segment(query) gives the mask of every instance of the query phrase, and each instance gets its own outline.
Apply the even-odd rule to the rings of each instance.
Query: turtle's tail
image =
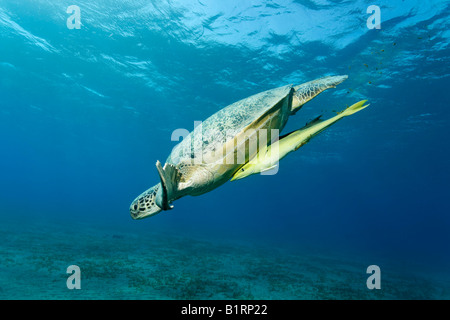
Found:
[[[347,74],[340,76],[329,76],[314,80],[294,87],[295,91],[293,97],[291,110],[291,114],[295,114],[304,104],[312,99],[325,90],[329,88],[333,88],[348,78]]]

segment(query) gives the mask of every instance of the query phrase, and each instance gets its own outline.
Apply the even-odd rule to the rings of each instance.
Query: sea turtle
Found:
[[[344,76],[330,76],[318,79],[296,86],[288,85],[263,92],[241,100],[232,104],[212,115],[175,146],[166,161],[164,168],[158,160],[156,164],[161,182],[139,195],[132,203],[130,207],[130,214],[133,219],[140,219],[154,215],[164,210],[173,209],[171,203],[175,200],[187,195],[197,196],[213,190],[231,179],[236,172],[241,167],[258,153],[258,148],[250,147],[255,145],[265,147],[278,137],[277,130],[282,131],[290,115],[294,114],[307,102],[326,89],[334,87],[348,78]],[[262,133],[266,134],[264,138]]]

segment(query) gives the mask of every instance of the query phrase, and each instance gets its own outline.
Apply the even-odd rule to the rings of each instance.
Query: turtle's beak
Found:
[[[160,207],[156,205],[155,198],[156,198],[156,194],[161,185],[159,184],[149,189],[140,195],[134,200],[130,206],[130,213],[131,217],[135,220],[153,216],[157,214],[163,210]]]

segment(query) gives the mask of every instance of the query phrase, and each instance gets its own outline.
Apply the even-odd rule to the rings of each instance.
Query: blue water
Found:
[[[225,1],[120,1],[0,0],[0,241],[0,299],[70,299],[75,298],[194,299],[361,299],[450,299],[450,231],[448,122],[450,118],[449,1],[333,1],[329,0]],[[370,107],[337,123],[296,152],[282,160],[278,174],[271,176],[254,176],[226,184],[202,196],[183,198],[174,202],[174,209],[140,221],[131,220],[128,206],[136,196],[159,181],[154,162],[165,160],[175,145],[170,134],[178,128],[194,129],[194,121],[201,121],[229,104],[258,92],[292,83],[298,84],[327,75],[348,74],[348,80],[316,97],[290,119],[283,133],[297,129],[320,113],[327,117],[362,99],[368,99]],[[66,289],[66,268],[73,263],[81,268],[82,290]],[[381,291],[366,288],[366,267],[375,264],[381,267]],[[381,8],[381,29],[367,28],[367,8],[374,3]],[[65,11],[71,4],[80,7],[81,29],[68,29],[66,21],[72,15]]]

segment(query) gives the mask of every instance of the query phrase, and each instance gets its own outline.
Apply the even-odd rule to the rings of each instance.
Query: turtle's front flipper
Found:
[[[163,168],[158,160],[156,165],[161,181],[161,188],[158,190],[155,203],[164,210],[169,210],[173,208],[173,207],[170,203],[175,199],[175,195],[177,190],[178,184],[180,178],[180,174],[178,170],[173,164],[166,163]]]
[[[308,82],[294,87],[295,91],[293,97],[291,110],[291,114],[295,114],[304,104],[325,90],[329,88],[333,88],[348,78],[347,74],[342,76],[331,76],[325,77]]]

